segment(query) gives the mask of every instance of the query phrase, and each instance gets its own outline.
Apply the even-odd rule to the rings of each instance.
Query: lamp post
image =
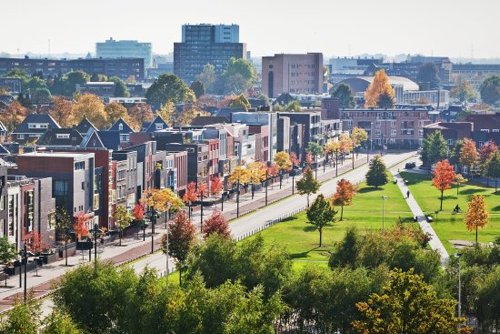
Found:
[[[383,195],[382,198],[382,230],[384,230],[385,226],[385,202],[388,198],[387,196]]]
[[[265,193],[265,206],[269,205],[268,204],[268,186],[269,176],[267,168],[266,171],[266,176]]]
[[[292,169],[292,195],[294,195],[295,184],[294,180],[295,176],[295,169]]]
[[[28,257],[26,243],[25,244],[24,242],[23,247],[19,252],[20,257],[21,255],[21,265],[19,268],[19,274],[20,274],[19,278],[20,288],[22,285],[22,277],[23,265],[24,267],[24,293],[23,297],[25,303],[27,299],[27,267]]]
[[[461,270],[460,261],[461,253],[456,253],[455,255],[458,259],[458,306],[457,304],[458,317],[461,317],[461,275],[460,268]]]
[[[237,218],[239,218],[239,205],[240,189],[240,178],[238,174],[237,185]]]
[[[204,216],[203,209],[204,191],[203,189],[202,189],[200,192],[200,230],[202,234],[203,232],[203,214]]]
[[[97,271],[97,238],[100,234],[100,230],[98,224],[94,224],[94,227],[88,232],[91,232],[94,238],[94,263],[95,271]]]
[[[153,208],[152,207],[151,212],[150,219],[152,227],[151,240],[151,253],[154,253],[154,227],[156,223],[157,219],[157,214],[155,209]]]

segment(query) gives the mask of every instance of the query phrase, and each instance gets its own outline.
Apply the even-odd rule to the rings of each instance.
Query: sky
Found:
[[[0,51],[13,54],[38,53],[48,53],[49,45],[52,54],[68,52],[82,54],[95,51],[95,43],[112,37],[116,39],[133,39],[153,43],[153,53],[166,54],[173,51],[173,43],[181,41],[181,25],[187,23],[240,24],[240,41],[246,43],[253,56],[262,56],[283,53],[321,52],[326,56],[353,56],[361,54],[419,54],[439,56],[487,58],[500,57],[500,0],[309,0],[305,1],[293,0],[104,0],[22,0],[3,4],[0,16]]]

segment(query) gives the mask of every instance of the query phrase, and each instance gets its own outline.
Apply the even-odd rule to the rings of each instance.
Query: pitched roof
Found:
[[[121,133],[131,133],[135,132],[124,119],[120,117],[108,130],[109,131],[118,131]],[[121,124],[121,128],[120,126]]]
[[[98,134],[102,142],[104,147],[109,148],[107,149],[118,150],[120,147],[120,132],[118,131],[99,131]]]
[[[21,124],[19,124],[17,128],[13,131],[13,134],[40,133],[45,133],[49,129],[56,128],[60,128],[59,124],[48,114],[28,114]],[[30,128],[28,124],[48,124],[48,128]]]
[[[192,120],[191,125],[194,126],[202,126],[220,123],[229,123],[229,122],[226,117],[216,116],[197,116]]]
[[[80,144],[80,147],[85,148],[97,148],[101,147],[102,148],[106,147],[103,143],[99,135],[98,130],[97,132],[94,128],[90,128],[84,136]]]
[[[8,130],[7,129],[4,124],[0,121],[0,132],[4,132]]]
[[[47,130],[37,141],[37,145],[54,146],[78,146],[82,142],[83,136],[74,128],[58,128]]]
[[[6,147],[1,144],[0,145],[0,154],[2,155],[11,154],[11,153]]]
[[[97,127],[94,125],[84,116],[84,117],[76,127],[77,131],[81,133],[82,135],[87,133],[90,128],[92,128],[96,131],[98,131]]]
[[[145,122],[143,123],[141,132],[154,132],[158,130],[162,130],[168,128],[168,125],[160,115],[158,115],[150,122]],[[162,124],[162,128],[160,129],[156,129],[156,124]]]

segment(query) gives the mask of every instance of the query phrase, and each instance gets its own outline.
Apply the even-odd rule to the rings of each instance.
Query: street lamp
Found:
[[[268,186],[269,176],[267,168],[266,170],[265,193],[265,206],[269,205],[268,204]]]
[[[19,252],[20,257],[21,255],[21,266],[19,267],[20,273],[20,288],[22,284],[21,280],[22,274],[22,267],[24,264],[24,302],[26,302],[27,298],[27,269],[28,255],[27,250],[26,243],[24,243],[23,247]]]
[[[237,218],[239,218],[239,205],[240,189],[240,178],[238,174],[237,185]]]
[[[95,223],[93,228],[88,232],[91,232],[94,238],[94,261],[95,271],[97,271],[97,238],[100,234],[101,232],[97,223]]]
[[[150,212],[150,219],[152,227],[151,240],[151,253],[155,252],[154,251],[154,227],[156,223],[157,219],[157,214],[155,209],[153,207]]]
[[[385,195],[383,195],[382,198],[382,228],[384,231],[385,223],[385,201],[389,198]]]
[[[461,282],[460,261],[461,253],[456,253],[455,256],[458,260],[458,306],[457,304],[458,317],[461,317]]]

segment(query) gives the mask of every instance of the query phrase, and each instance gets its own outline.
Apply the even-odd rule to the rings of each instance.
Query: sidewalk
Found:
[[[406,199],[406,195],[409,189],[402,178],[398,172],[392,172],[396,180],[400,190],[408,205],[412,212],[414,217],[417,217],[417,221],[421,228],[424,233],[427,233],[430,237],[429,246],[434,250],[436,250],[441,257],[441,262],[443,266],[447,263],[449,259],[449,255],[444,246],[438,237],[434,230],[430,224],[427,220],[422,210],[413,196],[410,191],[410,197]]]

